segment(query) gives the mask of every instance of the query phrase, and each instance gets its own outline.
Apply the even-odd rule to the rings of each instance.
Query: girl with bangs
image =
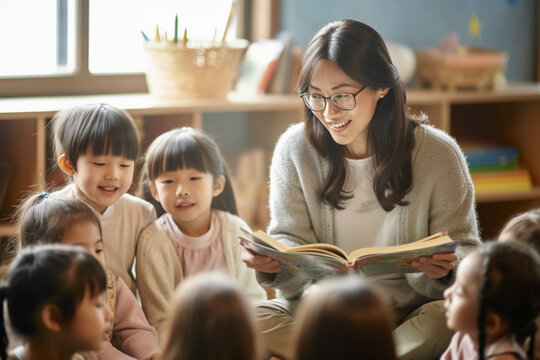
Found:
[[[164,326],[170,301],[177,285],[184,279],[198,273],[213,271],[220,271],[226,273],[240,285],[249,300],[260,300],[265,298],[265,291],[257,284],[254,271],[246,267],[241,260],[241,248],[238,241],[239,228],[250,229],[238,215],[233,191],[224,161],[216,143],[206,134],[188,127],[171,130],[157,137],[148,148],[145,159],[146,181],[152,196],[163,208],[166,212],[154,222],[143,230],[138,240],[136,270],[137,282],[143,309],[149,321],[158,331],[160,342],[164,341]]]
[[[138,236],[141,230],[156,219],[154,207],[150,203],[127,193],[132,186],[135,165],[139,152],[139,145],[137,131],[132,119],[126,112],[106,104],[90,104],[74,107],[57,113],[52,120],[52,131],[58,164],[62,171],[69,176],[72,182],[51,196],[80,199],[93,208],[102,217],[104,249],[107,254],[107,267],[114,273],[122,278],[135,295],[136,285],[132,272]]]
[[[48,359],[69,360],[82,359],[78,352],[99,350],[105,336],[110,315],[105,303],[106,280],[104,271],[98,261],[82,249],[64,245],[41,245],[23,249],[11,264],[7,282],[0,285],[0,354],[1,360]],[[7,353],[9,343],[4,322],[4,301],[12,328],[24,339],[24,344]]]

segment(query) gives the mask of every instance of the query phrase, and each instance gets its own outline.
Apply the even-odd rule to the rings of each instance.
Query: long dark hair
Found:
[[[186,168],[194,168],[201,172],[211,173],[215,180],[222,175],[225,179],[225,185],[223,191],[217,196],[213,198],[211,208],[229,212],[238,216],[238,212],[232,186],[225,161],[216,143],[211,137],[204,133],[189,127],[183,127],[170,130],[154,139],[147,151],[145,157],[145,164],[146,182],[152,182],[163,172],[173,171]]]
[[[297,84],[298,93],[303,93],[308,91],[314,69],[321,60],[326,59],[333,61],[353,80],[372,89],[389,88],[388,93],[378,103],[368,129],[368,152],[371,156],[375,168],[373,189],[382,208],[389,211],[397,205],[408,205],[402,199],[412,188],[412,166],[411,153],[415,144],[413,131],[416,124],[406,110],[406,96],[404,86],[395,67],[392,63],[384,41],[376,31],[367,25],[353,20],[340,20],[326,25],[316,34],[307,46]],[[346,176],[346,168],[344,156],[345,147],[336,143],[329,133],[313,113],[305,106],[305,132],[308,140],[329,165],[329,171],[320,190],[321,199],[336,208],[342,209],[341,202],[351,196],[342,191]]]
[[[478,350],[479,360],[483,360],[486,343],[485,325],[488,311],[493,311],[508,322],[508,333],[515,335],[518,341],[522,341],[530,335],[531,340],[528,355],[531,359],[534,352],[534,342],[536,331],[536,325],[535,320],[540,313],[540,258],[533,250],[526,245],[518,242],[500,242],[492,241],[485,244],[477,250],[482,262],[482,276],[480,282],[478,313],[477,321],[478,331]]]
[[[95,258],[84,250],[77,247],[57,244],[52,245],[29,246],[21,250],[10,267],[7,283],[0,285],[0,341],[0,359],[7,359],[6,349],[9,343],[4,323],[4,301],[7,300],[7,310],[14,330],[26,339],[36,335],[39,327],[36,323],[39,309],[45,304],[56,304],[61,311],[61,323],[66,323],[72,319],[78,306],[84,298],[87,293],[92,297],[96,296],[104,292],[106,288],[106,280],[103,268]]]

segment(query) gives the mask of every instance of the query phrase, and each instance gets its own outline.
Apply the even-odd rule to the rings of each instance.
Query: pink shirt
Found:
[[[211,223],[209,231],[200,237],[191,237],[182,233],[170,214],[166,214],[158,220],[158,225],[168,236],[171,240],[182,268],[183,273],[186,278],[192,275],[203,272],[212,271],[220,271],[228,273],[224,252],[221,232],[222,224],[222,219],[219,212],[212,210],[211,217]]]
[[[449,346],[440,359],[443,360],[474,360],[478,359],[478,351],[475,347],[473,342],[469,335],[458,332],[456,332],[453,337]],[[486,346],[484,353],[485,353],[485,359],[495,359],[502,354],[514,356],[515,359],[526,359],[526,353],[517,344],[504,338],[502,338]]]

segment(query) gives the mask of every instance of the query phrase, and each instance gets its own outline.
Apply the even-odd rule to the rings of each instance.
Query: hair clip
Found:
[[[45,192],[44,192],[39,195],[39,199],[42,200],[48,197],[49,195],[49,193]]]

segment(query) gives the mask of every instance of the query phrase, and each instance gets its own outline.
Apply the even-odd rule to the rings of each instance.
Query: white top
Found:
[[[360,248],[369,247],[395,246],[397,233],[397,214],[396,207],[387,213],[380,205],[373,189],[373,167],[371,158],[363,159],[346,159],[347,174],[343,189],[353,196],[343,202],[344,209],[333,211],[335,244],[348,253]],[[397,308],[403,307],[411,301],[414,296],[414,291],[407,282],[403,274],[385,274],[377,276],[378,283],[386,293],[391,305]]]
[[[348,253],[359,248],[369,247],[391,246],[396,244],[397,222],[397,213],[394,209],[388,213],[380,206],[373,189],[373,167],[371,158],[364,159],[346,159],[346,164],[348,168],[346,179],[343,188],[346,192],[350,192],[353,197],[343,202],[344,209],[334,211],[334,233],[336,245]]]

